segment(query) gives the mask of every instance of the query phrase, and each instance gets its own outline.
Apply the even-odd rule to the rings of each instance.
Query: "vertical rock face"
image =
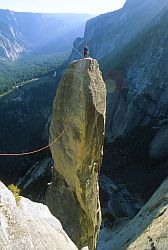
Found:
[[[140,211],[134,219],[127,224],[120,230],[111,235],[111,240],[106,239],[101,250],[126,250],[124,249],[131,250],[139,250],[143,249],[150,250],[162,249],[164,250],[168,249],[168,190],[168,179],[166,179],[143,208]]]
[[[0,10],[0,58],[6,58],[14,60],[17,59],[18,55],[22,52],[23,52],[23,47],[20,42],[21,34],[19,31],[17,21],[13,12],[8,10]]]
[[[121,59],[120,68],[124,74],[126,91],[122,91],[113,93],[108,97],[109,102],[107,113],[108,122],[106,131],[108,132],[107,136],[110,140],[120,136],[130,131],[140,125],[144,125],[162,119],[162,117],[167,119],[167,106],[168,100],[167,95],[168,91],[167,80],[168,79],[167,74],[168,68],[167,63],[168,61],[167,56],[168,52],[167,45],[168,34],[167,30],[168,20],[168,8],[164,13],[153,20],[151,27],[144,31],[138,39],[132,41],[131,46],[129,45],[127,49],[127,58]],[[118,68],[118,65],[114,67]]]
[[[52,140],[58,137],[67,125],[67,129],[58,142],[51,147],[52,155],[55,163],[53,171],[53,175],[52,184],[48,190],[46,196],[46,202],[52,213],[59,218],[62,223],[64,228],[79,248],[89,245],[89,250],[95,249],[99,229],[101,221],[99,198],[98,177],[101,164],[104,136],[106,97],[106,89],[96,60],[89,58],[71,63],[67,71],[63,77],[59,87],[57,91],[57,95],[54,102],[52,121],[50,131]]]
[[[152,19],[159,14],[162,10],[167,8],[168,4],[168,0],[152,0],[142,0],[144,1],[136,0],[127,0],[123,8],[117,11],[111,12],[101,15],[95,17],[87,21],[83,38],[77,38],[75,41],[74,46],[78,51],[82,51],[83,47],[87,44],[89,47],[91,55],[92,56],[99,60],[108,55],[111,53],[115,59],[119,51],[128,43],[151,22]],[[79,57],[78,53],[74,49],[69,60]],[[111,64],[111,62],[108,63]]]

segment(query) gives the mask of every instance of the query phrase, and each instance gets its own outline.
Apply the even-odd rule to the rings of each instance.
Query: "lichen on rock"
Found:
[[[54,160],[54,167],[52,180],[52,184],[49,188],[46,195],[46,203],[51,211],[61,222],[64,228],[70,237],[79,248],[88,246],[90,250],[95,249],[101,221],[101,216],[99,200],[99,190],[98,179],[102,158],[105,123],[106,95],[106,89],[98,64],[95,59],[87,58],[89,59],[80,60],[72,62],[63,77],[59,86],[53,107],[53,113],[50,131],[51,137],[51,141],[58,137],[65,127],[69,124],[65,132],[56,144],[51,145],[52,156]]]

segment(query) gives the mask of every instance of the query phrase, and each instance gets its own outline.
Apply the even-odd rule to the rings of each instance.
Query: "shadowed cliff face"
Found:
[[[130,192],[139,193],[146,202],[168,174],[167,165],[168,154],[167,145],[168,109],[168,72],[168,51],[167,47],[168,35],[167,29],[168,21],[168,13],[167,11],[155,19],[149,28],[122,50],[116,60],[112,62],[114,68],[118,68],[124,74],[125,85],[122,90],[111,91],[108,96],[107,101],[107,112],[106,135],[108,143],[105,148],[104,161],[104,173],[116,180],[127,184]]]
[[[154,17],[160,13],[163,9],[168,7],[168,0],[160,0],[162,1],[154,0],[148,0],[142,1],[138,0],[127,0],[123,8],[117,11],[104,14],[94,18],[87,21],[84,36],[84,38],[77,38],[74,43],[74,47],[81,51],[86,44],[90,47],[90,55],[95,58],[99,60],[110,53],[113,53],[113,57],[116,57],[117,51],[122,48],[136,36]],[[80,57],[74,49],[69,59],[70,61],[76,58]]]
[[[146,203],[159,186],[168,175],[168,170],[167,166],[168,162],[168,141],[167,137],[168,125],[168,66],[168,51],[167,47],[168,35],[167,27],[168,23],[168,13],[166,10],[154,19],[146,30],[140,34],[121,50],[117,57],[114,59],[112,54],[110,58],[104,58],[103,70],[111,70],[111,82],[114,86],[110,88],[107,97],[106,141],[104,149],[104,154],[102,170],[102,174],[111,179],[115,183],[118,188],[122,185],[131,193],[137,202],[139,199]],[[125,217],[122,214],[116,214],[113,206],[108,206],[108,212],[116,219]],[[107,189],[103,188],[103,195],[108,197],[106,203],[110,202],[116,205],[115,198],[109,195]],[[113,73],[118,70],[122,74],[124,84],[122,88],[115,88],[122,78]],[[134,216],[143,204],[138,202],[140,206],[136,206],[133,214]],[[104,249],[111,250],[110,247]],[[125,215],[130,218],[128,213]],[[122,208],[123,204],[118,208]],[[131,199],[131,204],[134,204]]]
[[[168,35],[167,29],[168,21],[168,11],[167,11],[158,17],[151,23],[151,27],[140,35],[121,51],[115,62],[112,60],[113,67],[121,70],[124,76],[125,84],[125,89],[120,91],[110,92],[108,99],[108,109],[107,138],[111,140],[124,134],[127,134],[139,125],[146,125],[153,122],[155,120],[165,119],[167,115],[167,111],[168,97],[167,98],[168,88],[167,84],[168,78],[168,65],[167,67],[168,59],[168,51],[167,47]]]
[[[160,249],[164,249],[164,250],[168,248],[168,216],[168,179],[166,179],[147,203],[141,210],[133,220],[126,225],[121,229],[116,232],[112,232],[109,238],[106,237],[106,240],[100,249],[103,250],[123,250],[127,249],[132,250],[138,249],[136,250],[144,249],[151,250]]]
[[[64,228],[75,243],[80,248],[88,245],[90,250],[95,249],[98,234],[101,221],[99,198],[98,177],[101,164],[104,137],[106,89],[97,63],[94,59],[87,59],[76,61],[71,64],[63,77],[58,89],[53,108],[53,113],[50,131],[52,140],[58,137],[67,124],[69,124],[65,132],[58,142],[51,147],[52,155],[55,164],[54,165],[52,183],[46,195],[46,203],[54,215],[59,218],[62,223]]]

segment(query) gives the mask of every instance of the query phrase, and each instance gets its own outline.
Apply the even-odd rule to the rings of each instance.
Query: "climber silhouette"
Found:
[[[88,46],[86,46],[83,51],[84,58],[87,58],[89,55],[89,51]]]

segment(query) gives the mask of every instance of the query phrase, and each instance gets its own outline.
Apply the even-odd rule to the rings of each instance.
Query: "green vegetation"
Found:
[[[55,96],[56,90],[58,84],[58,80],[52,76],[48,76],[42,77],[39,80],[31,82],[14,91],[10,94],[0,98],[0,151],[5,153],[6,152],[12,153],[13,152],[18,152],[29,151],[37,149],[47,145],[48,141],[48,137],[47,132],[49,128],[49,122],[48,118],[50,117],[52,110],[53,100]],[[22,159],[17,157],[15,159],[8,157],[4,158],[1,162],[0,175],[4,182],[9,184],[15,182],[19,178],[25,175],[25,174],[29,169],[29,167],[34,165],[38,161],[50,155],[50,150],[46,150],[42,152],[29,157],[28,163],[24,156]],[[20,164],[20,160],[22,164],[24,165]]]
[[[67,52],[63,53],[59,53],[50,55],[46,55],[34,56],[33,55],[27,56],[22,57],[15,61],[5,60],[1,60],[0,63],[0,95],[4,94],[4,93],[8,92],[16,86],[31,80],[39,78],[53,74],[56,69],[66,60],[69,54],[70,53]]]
[[[12,192],[14,197],[15,197],[16,202],[17,204],[20,200],[21,199],[20,194],[20,189],[16,186],[14,184],[10,184],[8,187],[8,189]]]

